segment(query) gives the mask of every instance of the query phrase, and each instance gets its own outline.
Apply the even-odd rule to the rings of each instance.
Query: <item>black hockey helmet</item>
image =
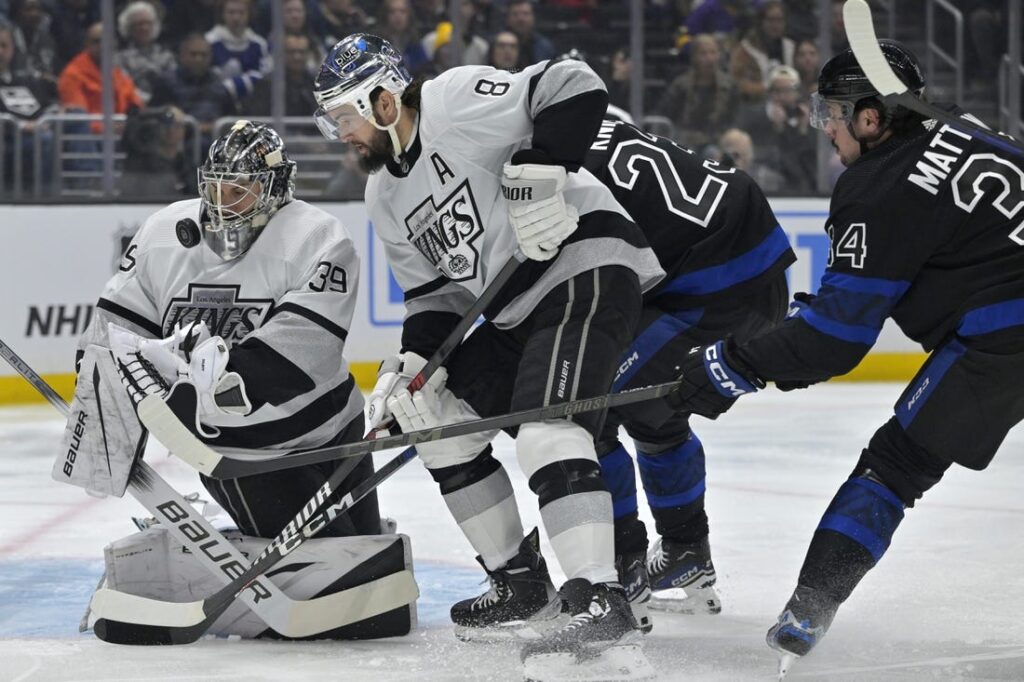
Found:
[[[282,139],[270,126],[239,119],[227,133],[214,141],[198,174],[201,209],[200,223],[202,227],[204,239],[213,251],[226,260],[237,258],[246,252],[275,212],[292,199],[296,164],[288,159]]]
[[[851,122],[858,103],[866,99],[879,98],[879,92],[872,84],[857,61],[852,49],[848,49],[826,61],[819,74],[817,94],[812,95],[811,124],[817,128],[823,128],[830,116],[828,102],[841,104],[844,118],[847,124]],[[920,96],[924,91],[926,83],[921,67],[915,55],[899,41],[884,39],[878,41],[883,54],[897,76],[911,92]],[[884,128],[894,116],[905,110],[900,106],[886,108],[879,99],[876,105],[884,114]]]

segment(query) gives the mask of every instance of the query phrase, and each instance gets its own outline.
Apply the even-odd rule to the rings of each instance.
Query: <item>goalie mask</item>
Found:
[[[278,134],[267,125],[241,120],[233,125],[230,131],[212,144],[205,162],[199,170],[199,192],[201,200],[200,224],[206,245],[225,261],[240,257],[249,249],[276,211],[292,200],[296,164],[288,159],[283,142]]]
[[[380,88],[386,90],[399,99],[412,78],[402,62],[401,54],[386,40],[374,35],[358,33],[344,38],[330,50],[324,60],[314,83],[314,95],[319,106],[314,116],[319,129],[327,139],[337,140],[356,130],[368,121],[376,128],[388,132],[396,156],[402,151],[395,128],[399,119],[386,126],[378,123],[373,113],[371,95]],[[402,107],[398,107],[400,117]]]

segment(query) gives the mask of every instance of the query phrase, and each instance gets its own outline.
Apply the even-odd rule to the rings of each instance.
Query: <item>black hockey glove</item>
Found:
[[[755,392],[759,389],[764,388],[765,384],[748,365],[737,358],[735,352],[735,342],[730,338],[709,345],[694,347],[683,361],[679,378],[679,387],[668,396],[669,403],[676,411],[697,414],[713,420],[728,410],[740,395]]]

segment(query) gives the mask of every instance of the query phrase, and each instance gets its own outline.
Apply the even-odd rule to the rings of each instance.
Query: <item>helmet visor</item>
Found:
[[[351,104],[342,104],[328,109],[322,106],[315,111],[314,117],[319,130],[328,140],[339,140],[359,129],[368,120]]]
[[[210,231],[219,231],[239,221],[247,220],[266,209],[269,203],[272,179],[270,172],[248,174],[223,172],[201,169],[199,173],[199,193],[210,216],[210,222],[206,229]]]
[[[824,130],[830,121],[835,125],[845,127],[853,121],[854,103],[843,100],[832,100],[823,98],[817,93],[812,93],[811,98],[811,103],[809,115],[809,121],[812,127]]]

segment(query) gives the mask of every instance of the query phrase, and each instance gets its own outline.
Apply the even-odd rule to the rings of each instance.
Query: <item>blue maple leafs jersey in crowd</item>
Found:
[[[830,239],[830,258],[815,300],[795,318],[740,348],[740,355],[765,379],[820,380],[844,373],[856,366],[876,340],[885,319],[891,317],[906,335],[930,351],[951,335],[995,341],[1024,338],[1024,170],[1020,160],[945,125],[928,120],[908,135],[892,138],[862,156],[841,175],[834,190],[826,229]]]
[[[676,309],[700,307],[764,284],[796,260],[787,238],[759,187],[747,174],[703,158],[668,139],[644,132],[624,122],[605,121],[587,156],[585,167],[604,183],[641,228],[668,276],[645,296],[648,300],[654,297]]]
[[[153,214],[144,223],[125,252],[118,271],[103,289],[90,325],[79,343],[80,349],[91,343],[107,347],[108,321],[150,338],[168,337],[176,325],[200,320],[230,345],[229,368],[243,377],[254,410],[247,416],[221,415],[207,423],[218,428],[221,435],[206,442],[232,455],[251,450],[285,450],[326,444],[362,413],[363,400],[342,355],[356,300],[359,271],[358,257],[349,236],[337,218],[300,200],[292,201],[276,212],[246,254],[225,262],[202,243],[185,249],[174,232],[178,220],[199,218],[200,200],[179,201]]]
[[[405,293],[406,315],[401,346],[428,357],[510,257],[517,245],[501,192],[502,166],[520,149],[534,149],[571,170],[564,192],[566,202],[580,210],[580,226],[550,262],[525,261],[484,315],[501,328],[517,326],[552,288],[583,272],[605,265],[620,265],[636,271],[643,290],[654,286],[664,274],[641,232],[605,186],[581,165],[605,109],[607,98],[602,81],[582,61],[568,60],[535,64],[516,74],[479,65],[454,68],[423,84],[417,127],[403,155],[403,165],[393,162],[371,176],[366,189],[367,210],[397,281]]]

